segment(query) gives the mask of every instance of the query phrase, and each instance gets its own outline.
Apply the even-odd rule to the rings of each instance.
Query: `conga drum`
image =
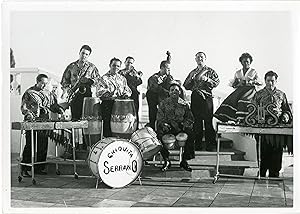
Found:
[[[129,139],[133,132],[136,131],[137,127],[137,120],[135,108],[134,104],[134,100],[130,99],[116,99],[113,106],[112,110],[111,119],[110,125],[111,125],[112,136],[117,137]]]
[[[85,97],[83,103],[82,119],[84,119],[88,121],[88,128],[83,129],[84,141],[87,145],[91,146],[100,140],[101,138],[102,123],[101,119],[100,98],[96,97]]]
[[[142,158],[140,151],[136,145],[129,142],[128,140],[119,138],[104,138],[93,145],[89,154],[88,159],[88,165],[93,174],[98,178],[99,178],[107,185],[114,188],[120,188],[129,185],[137,179],[141,172],[143,163]]]
[[[131,137],[130,141],[138,146],[142,154],[143,158],[143,160],[148,160],[160,151],[162,147],[162,145],[156,136],[157,136],[153,129],[149,127],[145,127],[134,132]]]

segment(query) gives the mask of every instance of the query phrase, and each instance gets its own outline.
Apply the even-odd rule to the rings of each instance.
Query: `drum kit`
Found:
[[[104,138],[102,140],[102,124],[100,112],[100,98],[88,97],[84,98],[82,118],[88,120],[88,128],[83,130],[85,141],[86,139],[90,148],[87,160],[90,170],[97,179],[96,188],[97,188],[99,180],[113,188],[119,188],[127,186],[139,178],[143,167],[143,162],[151,158],[161,150],[162,146],[154,130],[149,127],[142,128],[137,130],[137,119],[133,100],[129,99],[116,99],[112,110],[111,121],[111,129],[114,137]]]
[[[112,137],[104,138],[93,145],[88,156],[88,166],[97,179],[96,188],[100,179],[107,185],[114,188],[121,188],[129,185],[139,177],[142,171],[143,165],[143,161],[147,160],[159,152],[162,146],[158,139],[156,137],[156,133],[149,127],[145,127],[134,132],[131,136],[130,140],[121,138]]]
[[[82,118],[88,121],[88,128],[83,130],[84,138],[90,148],[87,160],[89,168],[95,177],[97,178],[96,189],[100,180],[108,186],[114,188],[121,188],[129,185],[137,179],[139,179],[142,171],[144,161],[148,160],[158,153],[162,147],[162,143],[164,144],[166,148],[173,149],[176,141],[182,150],[184,146],[187,137],[186,133],[179,133],[176,137],[171,134],[164,135],[161,143],[157,138],[156,132],[151,127],[145,127],[137,130],[137,119],[133,100],[129,99],[116,99],[112,110],[111,121],[111,129],[114,137],[102,138],[102,121],[100,108],[100,99],[95,97],[87,97],[84,98]]]

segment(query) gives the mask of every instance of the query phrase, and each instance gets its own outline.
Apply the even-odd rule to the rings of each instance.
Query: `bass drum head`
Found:
[[[111,187],[116,188],[124,187],[130,184],[137,179],[141,172],[143,163],[142,158],[140,151],[137,146],[131,143],[125,139],[114,139],[111,143],[106,146],[101,153],[98,164],[98,169],[100,176],[101,180],[107,185]]]

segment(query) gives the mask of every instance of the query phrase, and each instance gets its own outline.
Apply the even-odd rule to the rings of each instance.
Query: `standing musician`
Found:
[[[91,97],[92,95],[91,87],[96,85],[94,84],[100,76],[98,70],[94,64],[88,61],[88,58],[93,50],[87,45],[83,45],[80,50],[79,55],[79,59],[72,63],[68,65],[63,74],[61,82],[62,88],[64,91],[63,96],[67,95],[68,101],[71,107],[72,120],[79,120],[82,115],[82,109],[83,101],[84,97]]]
[[[72,120],[74,121],[79,120],[82,116],[83,102],[85,97],[92,97],[92,92],[91,88],[95,86],[95,83],[100,76],[98,70],[94,64],[88,61],[88,58],[93,50],[87,45],[83,45],[80,49],[79,55],[79,59],[74,62],[68,65],[63,74],[61,82],[62,87],[63,91],[63,97],[67,96],[67,102],[71,107]],[[82,136],[80,131],[75,131],[76,136],[81,136],[78,140],[81,147],[80,141],[82,143]],[[84,142],[84,146],[86,146],[88,142]]]
[[[139,108],[139,96],[140,92],[138,91],[137,87],[142,84],[142,78],[141,80],[142,74],[142,72],[140,71],[136,71],[134,67],[133,66],[134,61],[135,61],[133,57],[129,56],[128,56],[125,61],[125,68],[119,71],[119,73],[125,77],[127,81],[127,83],[132,92],[132,94],[130,98],[134,100],[134,102],[137,118],[137,126],[138,128],[139,120],[139,114],[138,116]]]
[[[160,64],[160,70],[159,72],[152,75],[148,80],[148,85],[146,95],[148,105],[149,113],[149,124],[146,125],[150,126],[152,129],[156,130],[155,125],[157,113],[158,109],[157,108],[159,103],[164,99],[169,96],[169,90],[171,81],[173,81],[173,77],[170,73],[170,68],[171,56],[169,50],[167,53],[167,60],[162,61]]]
[[[25,121],[34,121],[45,120],[49,119],[49,112],[51,111],[55,113],[63,114],[64,112],[63,108],[58,105],[56,98],[51,92],[45,89],[45,87],[48,83],[48,76],[44,74],[39,74],[36,78],[36,84],[25,91],[22,97],[21,110]],[[46,129],[39,131],[35,131],[33,135],[37,134],[37,161],[40,162],[46,161],[48,146],[48,138]],[[23,151],[22,163],[31,163],[31,131],[26,131],[26,144]],[[37,174],[46,174],[45,169],[45,164],[39,164],[35,166],[35,170]],[[27,171],[31,170],[31,168],[27,166],[22,166],[22,174],[25,176],[30,176]]]
[[[193,131],[193,127],[194,119],[188,103],[180,97],[181,89],[180,85],[177,81],[173,81],[170,86],[169,94],[170,96],[162,101],[159,105],[157,116],[157,131],[158,137],[162,142],[163,135],[168,134],[172,134],[176,135],[182,132],[187,133],[188,137],[186,142],[184,148],[183,158],[179,166],[188,171],[192,171],[187,161],[194,158],[195,156],[194,141],[195,139]],[[164,163],[161,170],[164,171],[171,167],[171,163],[169,159],[169,151],[164,145],[161,151],[160,151],[164,160]]]
[[[272,71],[268,71],[264,76],[266,86],[255,94],[252,101],[256,105],[265,106],[269,104],[274,104],[273,112],[279,120],[279,124],[292,124],[292,112],[288,103],[287,100],[286,94],[277,88],[276,87],[278,75]],[[266,174],[266,171],[269,170],[269,177],[279,177],[279,172],[282,166],[282,161],[283,147],[287,145],[288,147],[292,147],[292,136],[288,136],[271,134],[265,134],[261,136],[261,156],[260,175],[265,178]],[[267,121],[271,116],[267,111],[264,119]]]
[[[218,86],[219,80],[217,73],[213,69],[205,65],[206,59],[206,54],[203,52],[198,52],[195,57],[197,63],[197,67],[189,73],[183,85],[186,90],[192,90],[191,101],[191,109],[193,113],[195,120],[194,126],[194,130],[196,137],[196,149],[211,150],[216,143],[215,135],[215,131],[212,124],[213,114],[213,102],[212,89]],[[202,148],[201,147],[203,135],[203,122],[204,120],[205,132],[205,142]]]
[[[96,96],[102,100],[101,107],[102,116],[103,122],[103,133],[104,137],[111,137],[112,135],[110,123],[113,105],[115,99],[120,98],[126,98],[130,97],[132,93],[131,90],[127,84],[126,78],[120,74],[118,72],[121,66],[121,61],[117,58],[112,58],[109,64],[110,70],[100,78],[97,84]]]

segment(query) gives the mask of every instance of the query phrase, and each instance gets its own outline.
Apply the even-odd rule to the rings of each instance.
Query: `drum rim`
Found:
[[[117,102],[121,101],[123,102],[126,101],[135,101],[132,99],[119,99],[117,98],[113,101],[119,101]]]
[[[141,174],[144,166],[144,162],[143,155],[138,146],[133,143],[132,143],[130,139],[128,140],[129,139],[120,138],[110,137],[106,137],[108,138],[112,138],[118,140],[124,140],[134,146],[140,154],[141,156],[141,167],[140,172],[136,175],[132,181],[124,186],[120,187],[113,187],[109,185],[101,178],[100,174],[99,172],[99,177],[102,181],[104,183],[108,186],[112,188],[122,188],[126,187],[130,185],[135,181],[137,180],[137,179]],[[99,159],[101,155],[103,150],[110,144],[112,143],[112,142],[108,144],[103,148],[103,149],[100,154],[99,157]],[[107,138],[102,138],[105,139]]]

